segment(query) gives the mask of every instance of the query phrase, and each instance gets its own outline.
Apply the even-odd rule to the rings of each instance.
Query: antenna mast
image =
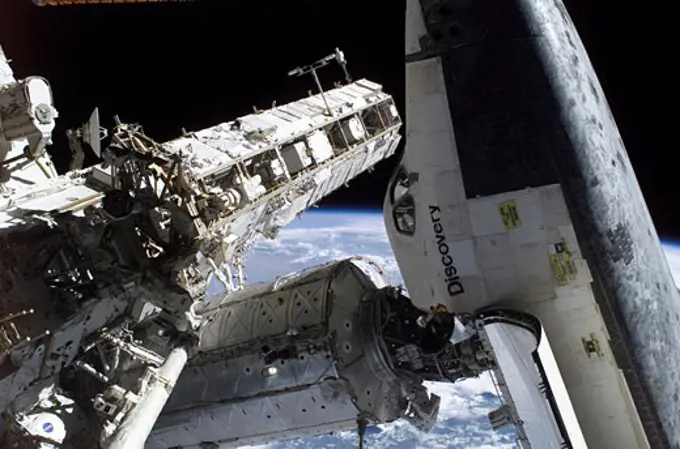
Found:
[[[334,60],[340,65],[345,75],[345,80],[347,83],[351,83],[351,77],[347,69],[347,62],[343,52],[338,48],[336,48],[334,53],[305,66],[298,67],[288,72],[288,76],[300,76],[311,73],[318,89],[325,104],[328,115],[332,117],[333,113],[326,100],[325,95],[316,71],[319,69],[328,65]]]

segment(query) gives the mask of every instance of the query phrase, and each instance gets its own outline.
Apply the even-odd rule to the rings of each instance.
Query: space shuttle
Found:
[[[460,316],[501,307],[538,318],[541,338],[523,347],[507,336],[497,342],[515,347],[521,354],[504,365],[526,383],[512,389],[513,379],[505,379],[507,398],[516,405],[520,427],[557,428],[560,434],[542,435],[550,442],[527,447],[585,447],[599,449],[670,448],[680,446],[680,326],[680,298],[622,140],[588,55],[561,0],[464,1],[452,0],[407,0],[405,47],[406,92],[405,151],[392,178],[384,202],[385,225],[408,292],[418,308],[434,310],[444,308]],[[535,390],[551,390],[551,408],[545,413],[531,403]]]
[[[255,238],[269,238],[311,206],[396,151],[403,122],[392,97],[373,81],[350,78],[342,51],[288,72],[292,76],[312,74],[320,93],[161,142],[145,134],[140,124],[117,122],[110,135],[100,127],[96,110],[81,128],[67,132],[72,158],[70,172],[57,174],[47,151],[58,115],[48,82],[40,77],[15,78],[4,53],[0,57],[0,448],[50,449],[223,449],[356,429],[361,447],[367,426],[401,420],[426,433],[436,424],[441,398],[428,391],[425,381],[456,382],[490,372],[504,404],[488,414],[493,429],[512,426],[521,449],[594,449],[671,448],[680,446],[680,341],[678,293],[605,97],[564,6],[557,0],[476,1],[408,0],[406,19],[406,149],[388,186],[384,204],[385,224],[406,288],[390,286],[380,266],[357,255],[249,285],[243,275],[244,253]],[[335,60],[347,76],[333,89],[324,92],[315,72]],[[87,147],[102,161],[82,168]]]

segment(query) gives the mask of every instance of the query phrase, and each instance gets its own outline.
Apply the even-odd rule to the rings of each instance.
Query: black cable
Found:
[[[367,419],[362,416],[358,416],[357,418],[357,422],[359,441],[359,449],[363,449],[364,447],[364,441],[365,433],[367,425]]]

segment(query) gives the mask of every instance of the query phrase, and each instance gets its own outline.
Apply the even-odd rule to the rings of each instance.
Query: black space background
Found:
[[[0,0],[0,40],[17,76],[42,75],[50,81],[60,116],[53,150],[67,151],[63,130],[85,121],[94,106],[99,105],[104,126],[110,126],[112,114],[143,124],[146,133],[160,141],[178,136],[183,128],[196,130],[249,113],[253,105],[266,109],[274,99],[280,104],[297,99],[313,86],[310,78],[287,78],[286,71],[329,54],[337,45],[345,52],[352,75],[382,83],[386,91],[393,94],[403,114],[403,0],[201,0],[184,3],[35,7],[30,0]],[[678,182],[676,116],[678,40],[673,27],[670,1],[588,0],[565,0],[608,98],[661,237],[680,239],[680,208],[677,204]],[[386,184],[396,158],[380,164],[372,175],[363,175],[322,204],[358,208],[380,208]],[[325,69],[326,86],[340,77],[339,69]]]

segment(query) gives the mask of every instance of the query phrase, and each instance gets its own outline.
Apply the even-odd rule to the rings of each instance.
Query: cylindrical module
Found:
[[[206,320],[199,333],[200,341],[147,442],[146,449],[165,449],[180,447],[187,449],[239,447],[357,428],[357,420],[366,420],[371,424],[390,422],[403,417],[420,430],[429,430],[435,423],[439,408],[439,397],[429,394],[422,384],[424,380],[454,381],[470,370],[457,356],[462,350],[449,342],[454,325],[452,316],[438,317],[422,329],[415,320],[426,312],[413,306],[409,298],[389,286],[381,269],[366,259],[355,257],[282,276],[273,282],[250,285],[198,311]]]
[[[634,364],[652,401],[668,443],[673,447],[680,446],[680,377],[677,372],[680,359],[680,298],[654,226],[615,122],[589,59],[562,2],[558,0],[521,0],[529,23],[536,28],[536,46],[557,101],[563,126],[571,144],[555,147],[551,154],[578,237],[594,276],[601,287],[605,303],[611,307],[614,323],[608,323],[608,327],[618,326],[620,342],[630,348]],[[655,435],[647,435],[653,447],[662,447],[653,443]]]
[[[381,422],[394,420],[404,412],[405,403],[401,395],[401,384],[380,356],[374,336],[370,297],[387,284],[379,269],[368,261],[357,258],[316,267],[280,277],[272,282],[250,285],[198,311],[207,321],[200,331],[200,342],[194,350],[189,363],[157,423],[146,447],[150,449],[165,449],[179,445],[186,448],[198,448],[209,442],[219,448],[271,442],[307,435],[316,435],[334,430],[355,428],[357,416],[363,412]]]

